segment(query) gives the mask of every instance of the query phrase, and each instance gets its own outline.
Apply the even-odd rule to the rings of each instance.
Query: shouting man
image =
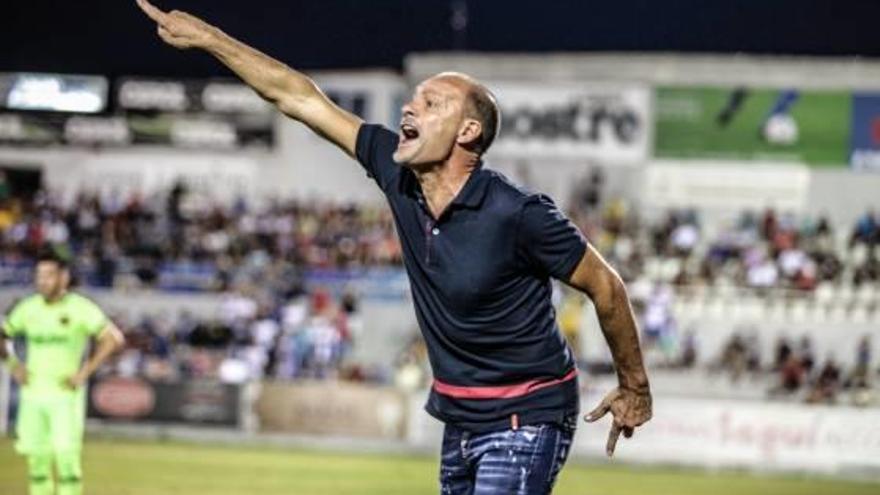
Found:
[[[476,80],[459,73],[441,73],[418,84],[412,99],[404,105],[398,132],[364,122],[333,104],[308,77],[236,40],[198,18],[180,11],[163,12],[144,0],[136,0],[143,11],[156,22],[160,38],[177,49],[198,48],[212,54],[285,115],[301,122],[360,162],[387,197],[399,233],[417,318],[426,342],[435,379],[426,410],[445,424],[440,473],[442,494],[548,494],[569,452],[579,406],[576,363],[558,330],[551,301],[551,278],[556,278],[586,293],[593,301],[616,365],[620,384],[585,418],[592,422],[610,412],[614,418],[606,449],[610,456],[621,433],[628,437],[651,416],[651,398],[631,307],[622,280],[547,196],[526,192],[483,165],[482,158],[496,137],[500,122],[499,108],[491,92]]]

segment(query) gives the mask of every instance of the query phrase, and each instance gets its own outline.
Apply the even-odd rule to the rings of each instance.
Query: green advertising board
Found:
[[[691,158],[803,162],[818,166],[845,166],[848,162],[852,105],[852,97],[848,92],[737,88],[682,88],[663,87],[657,89],[656,102],[655,155],[660,158]]]

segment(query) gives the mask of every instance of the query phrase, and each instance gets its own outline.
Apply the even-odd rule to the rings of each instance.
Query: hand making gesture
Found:
[[[217,28],[190,14],[176,10],[165,12],[159,9],[146,0],[136,0],[137,4],[146,15],[156,22],[158,34],[166,43],[179,49],[198,48],[204,48],[210,43],[213,36],[218,32]]]

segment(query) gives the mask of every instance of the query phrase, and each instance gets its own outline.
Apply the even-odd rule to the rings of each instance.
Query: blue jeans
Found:
[[[484,433],[471,433],[449,425],[445,426],[440,473],[441,495],[544,495],[550,493],[559,472],[567,459],[577,422],[576,414],[562,425],[549,423],[533,425],[523,425],[516,429],[508,429]]]

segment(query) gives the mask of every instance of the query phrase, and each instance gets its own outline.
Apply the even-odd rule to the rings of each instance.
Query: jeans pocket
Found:
[[[572,435],[576,430],[578,425],[579,417],[579,413],[575,413],[567,416],[562,420],[560,427],[562,430]]]
[[[570,453],[573,441],[573,437],[578,415],[573,415],[575,425],[569,428],[564,426],[559,428],[555,435],[555,440],[552,455],[552,464],[548,470],[548,477],[546,481],[548,493],[554,485],[557,477],[559,473],[565,464]]]

